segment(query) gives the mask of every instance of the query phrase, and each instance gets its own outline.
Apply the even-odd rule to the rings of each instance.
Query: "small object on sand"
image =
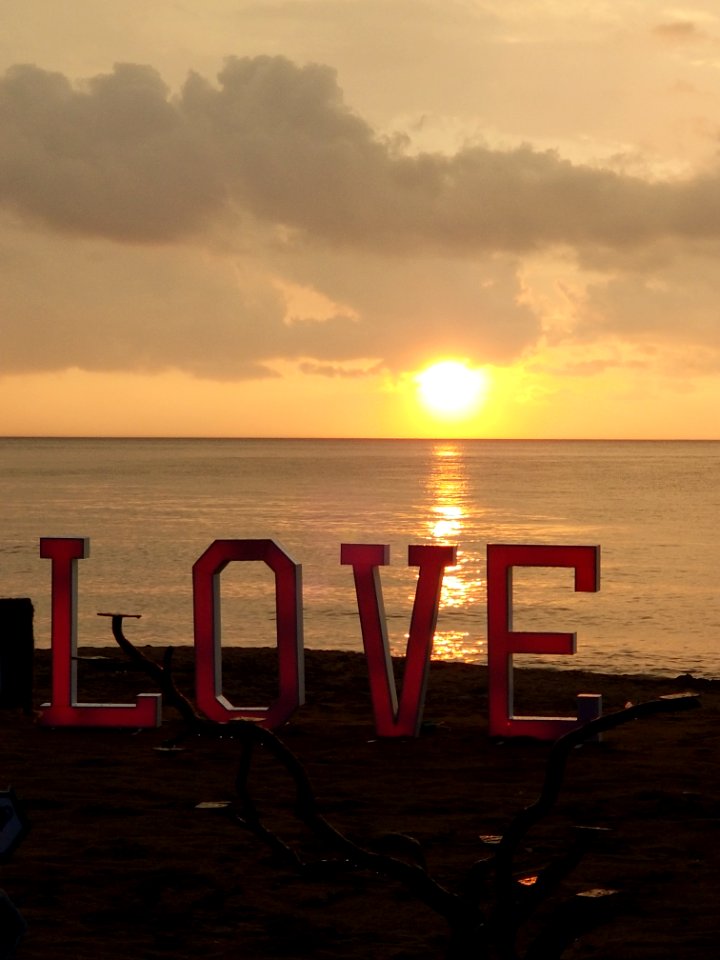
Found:
[[[600,888],[592,888],[592,889],[581,891],[577,894],[577,897],[594,899],[618,895],[619,891],[614,889]]]
[[[530,875],[518,879],[518,883],[523,886],[528,887],[534,886],[538,880],[538,875]]]
[[[196,803],[195,810],[224,810],[232,806],[232,801],[205,801],[197,804]]]

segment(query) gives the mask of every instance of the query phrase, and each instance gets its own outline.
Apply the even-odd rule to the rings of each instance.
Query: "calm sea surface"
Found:
[[[602,671],[720,676],[720,442],[459,441],[0,439],[0,596],[30,596],[36,607],[36,644],[49,645],[50,562],[39,557],[40,536],[90,537],[90,558],[79,562],[79,643],[112,643],[108,621],[95,616],[100,610],[139,613],[143,619],[128,622],[127,632],[136,643],[192,644],[192,564],[215,538],[274,538],[303,568],[304,628],[308,648],[362,649],[352,569],[339,563],[341,542],[390,544],[392,562],[380,572],[393,652],[404,652],[417,571],[407,565],[408,544],[449,542],[458,546],[458,565],[446,573],[434,656],[476,662],[486,660],[486,543],[584,544],[601,546],[601,591],[596,594],[574,594],[569,570],[516,570],[514,629],[578,632],[578,653],[573,657],[542,658],[542,663]],[[221,575],[223,644],[266,645],[274,643],[274,586],[271,572],[261,563],[233,563]]]

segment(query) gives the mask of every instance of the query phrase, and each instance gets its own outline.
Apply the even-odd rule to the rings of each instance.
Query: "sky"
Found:
[[[714,0],[678,4],[641,0],[215,0],[3,0],[0,39],[0,435],[610,438],[720,438],[720,9]],[[422,400],[420,373],[440,361],[457,361],[481,379],[475,401],[457,409]]]

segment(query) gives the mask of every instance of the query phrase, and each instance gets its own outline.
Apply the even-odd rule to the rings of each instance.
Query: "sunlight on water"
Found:
[[[462,544],[467,541],[465,530],[467,519],[467,475],[462,449],[456,444],[443,443],[433,447],[433,460],[428,482],[428,492],[433,501],[429,529],[431,540],[440,544]],[[470,557],[466,548],[458,546],[456,566],[446,568],[441,594],[438,624],[433,649],[433,656],[438,659],[476,661],[484,657],[485,639],[478,636],[473,638],[468,630],[445,627],[448,611],[465,614],[470,604],[478,601],[483,588],[482,580],[471,572],[478,558]]]
[[[468,631],[437,630],[433,646],[433,659],[449,661],[460,661],[468,663],[484,663],[486,659],[486,642],[483,638],[477,637],[473,638]]]
[[[433,508],[437,518],[434,523],[430,524],[431,533],[435,539],[446,542],[451,541],[458,536],[462,528],[461,520],[463,515],[460,507],[447,505],[441,505]]]

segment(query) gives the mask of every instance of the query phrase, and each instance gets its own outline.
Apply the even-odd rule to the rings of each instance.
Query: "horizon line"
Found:
[[[144,440],[152,441],[163,440],[291,441],[396,442],[485,442],[492,443],[496,442],[583,443],[642,443],[719,442],[720,437],[523,437],[469,437],[465,436],[449,437],[437,436],[431,437],[341,436],[246,435],[156,434],[8,434],[0,436],[0,440]]]

